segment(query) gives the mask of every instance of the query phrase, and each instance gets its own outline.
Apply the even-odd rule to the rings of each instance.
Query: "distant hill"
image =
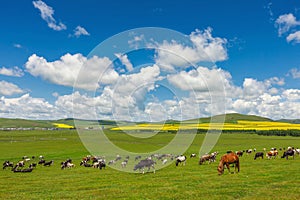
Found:
[[[224,119],[225,119],[224,122],[231,123],[235,123],[239,120],[256,121],[274,121],[271,119],[254,115],[247,115],[236,113],[229,113],[227,114],[217,115],[212,117],[200,118],[199,119],[187,120],[183,121],[183,123],[207,123],[212,121],[213,122],[220,122]]]
[[[33,120],[19,119],[1,118],[0,119],[0,128],[30,128],[34,127],[45,128],[49,128],[53,127],[53,123],[47,120]]]
[[[276,122],[283,122],[295,124],[300,124],[300,119],[279,119],[281,120],[276,120]]]
[[[111,120],[86,120],[70,118],[55,120],[34,120],[20,119],[0,118],[0,128],[32,128],[36,127],[43,128],[52,128],[54,127],[53,123],[57,123],[66,124],[71,126],[75,126],[74,120],[76,121],[76,125],[79,125],[83,127],[95,126],[99,126],[112,127],[118,125],[123,125],[133,123],[135,122],[119,121],[118,122]],[[236,113],[230,113],[226,114],[218,115],[211,117],[202,118],[187,120],[181,122],[176,120],[168,120],[162,123],[168,124],[187,123],[200,123],[217,122],[221,122],[223,118],[226,118],[224,122],[231,123],[235,123],[239,120],[256,121],[274,121],[274,120],[267,118],[254,115],[247,115]],[[300,119],[282,119],[280,120],[276,120],[276,122],[284,122],[296,124],[300,124]],[[142,123],[147,123],[146,121]],[[161,122],[156,122],[159,123]]]

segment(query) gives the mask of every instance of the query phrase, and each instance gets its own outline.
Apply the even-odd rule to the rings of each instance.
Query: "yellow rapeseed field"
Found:
[[[128,126],[123,126],[112,128],[111,130],[141,130],[164,131],[173,131],[182,130],[203,129],[226,130],[258,130],[256,131],[265,130],[300,130],[300,124],[294,124],[282,122],[259,121],[250,121],[240,120],[236,122],[238,123],[198,123],[200,124],[194,123],[171,124],[139,124]]]
[[[58,128],[61,128],[70,129],[75,127],[70,125],[59,123],[54,123],[52,124]]]

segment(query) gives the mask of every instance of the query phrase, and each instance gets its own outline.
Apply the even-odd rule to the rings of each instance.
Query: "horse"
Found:
[[[293,156],[293,160],[294,159],[295,153],[296,152],[292,149],[285,151],[282,157],[280,158],[285,158],[285,156],[288,161],[288,156]]]
[[[186,163],[186,156],[180,155],[182,156],[177,156],[176,159],[176,166],[180,165],[179,164],[179,163],[183,163],[184,166]]]
[[[231,164],[235,164],[235,172],[237,168],[239,173],[240,169],[239,158],[235,153],[231,153],[229,154],[224,154],[221,158],[220,162],[218,166],[218,174],[221,175],[224,173],[224,166],[225,164],[227,168],[230,173],[230,169],[229,165]]]
[[[255,159],[261,157],[263,160],[263,157],[264,153],[262,152],[257,152],[255,155],[254,160],[257,160]]]

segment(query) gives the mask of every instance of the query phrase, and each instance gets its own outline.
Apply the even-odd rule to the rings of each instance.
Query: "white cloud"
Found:
[[[121,63],[127,67],[125,68],[129,71],[132,71],[133,70],[133,66],[131,62],[129,60],[126,54],[115,53],[115,55],[119,60],[120,58]]]
[[[89,36],[90,35],[88,31],[87,33],[87,30],[84,28],[80,26],[77,26],[74,30],[74,36],[78,38],[79,37],[82,35]]]
[[[18,49],[22,48],[22,45],[20,44],[15,44],[13,46],[16,48],[20,48]]]
[[[212,62],[223,61],[227,59],[227,51],[225,47],[227,40],[223,38],[215,37],[212,36],[212,30],[213,29],[209,28],[203,31],[196,30],[189,35],[189,38],[192,44],[191,46],[181,44],[174,40],[170,42],[165,40],[160,44],[149,44],[149,47],[156,48],[157,53],[156,58],[156,63],[162,67],[168,70],[172,70],[176,67],[183,67],[190,66],[191,64],[195,65],[199,62]]]
[[[130,48],[138,49],[140,42],[144,41],[145,40],[145,36],[143,34],[138,36],[136,35],[133,34],[135,33],[131,33],[131,34],[133,37],[133,39],[129,40],[128,43]]]
[[[28,72],[34,76],[38,77],[38,76],[52,83],[65,86],[74,87],[90,90],[95,90],[100,87],[100,84],[108,84],[115,81],[118,77],[118,74],[112,69],[111,62],[107,57],[101,58],[95,56],[89,59],[80,54],[66,54],[60,58],[60,60],[49,62],[44,58],[34,54],[29,57],[25,65]]]
[[[290,70],[289,73],[290,74],[291,74],[294,79],[296,79],[300,78],[300,70],[296,69],[298,68],[294,68]]]
[[[0,68],[0,74],[2,75],[11,76],[18,77],[22,77],[24,74],[23,70],[16,66],[12,68],[8,68],[4,67]]]
[[[244,80],[243,87],[243,98],[248,99],[256,99],[263,94],[267,89],[267,87],[265,83],[251,78],[247,78]]]
[[[300,43],[300,31],[299,31],[292,33],[288,35],[286,39],[288,43],[289,42],[294,41],[296,43]]]
[[[52,119],[56,117],[60,118],[61,116],[56,112],[55,108],[44,99],[40,98],[34,98],[32,97],[28,94],[24,94],[23,96],[16,98],[9,98],[1,97],[0,100],[0,117],[15,118],[36,119]]]
[[[293,27],[300,25],[300,21],[297,21],[296,17],[292,14],[291,13],[287,14],[281,15],[276,19],[275,24],[278,28],[278,32],[279,36],[287,32]]]
[[[48,25],[48,27],[54,30],[59,31],[67,29],[66,25],[62,23],[61,22],[57,23],[53,16],[54,15],[54,11],[52,7],[48,6],[47,4],[40,0],[36,1],[34,1],[32,2],[35,8],[37,8],[41,13],[41,15],[42,19],[46,21]]]
[[[16,85],[12,83],[7,82],[2,80],[1,82],[0,80],[0,95],[10,96],[11,95],[23,93],[25,92]]]
[[[300,102],[300,90],[298,89],[288,89],[284,91],[283,90],[282,96],[290,101],[296,101]]]

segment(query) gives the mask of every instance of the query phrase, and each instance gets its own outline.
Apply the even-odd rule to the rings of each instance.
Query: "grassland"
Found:
[[[245,155],[240,159],[241,165],[241,172],[237,174],[225,174],[221,176],[217,176],[217,163],[198,165],[198,158],[188,158],[186,166],[175,167],[174,163],[154,173],[138,174],[120,172],[110,168],[101,171],[97,169],[80,167],[79,163],[82,157],[89,153],[82,144],[76,131],[65,130],[67,131],[18,131],[0,132],[0,161],[8,160],[16,162],[24,156],[34,156],[44,155],[46,160],[54,160],[54,165],[50,167],[39,166],[31,173],[14,173],[9,170],[0,170],[1,185],[0,190],[0,199],[124,199],[300,199],[299,191],[300,177],[299,169],[300,165],[300,157],[296,156],[295,160],[287,160],[279,158],[270,160],[253,160],[254,155]],[[218,151],[222,154],[229,150],[242,150],[250,148],[255,148],[260,151],[264,148],[293,146],[300,147],[300,137],[259,136],[254,134],[222,134],[213,151]],[[131,150],[146,151],[152,148],[157,148],[157,144],[162,145],[167,144],[174,135],[163,133],[147,139],[135,138],[118,132],[108,131],[107,136],[118,146]],[[199,134],[185,154],[187,156],[198,151],[204,138],[204,134]],[[59,163],[71,157],[76,165],[73,169],[61,170]]]

